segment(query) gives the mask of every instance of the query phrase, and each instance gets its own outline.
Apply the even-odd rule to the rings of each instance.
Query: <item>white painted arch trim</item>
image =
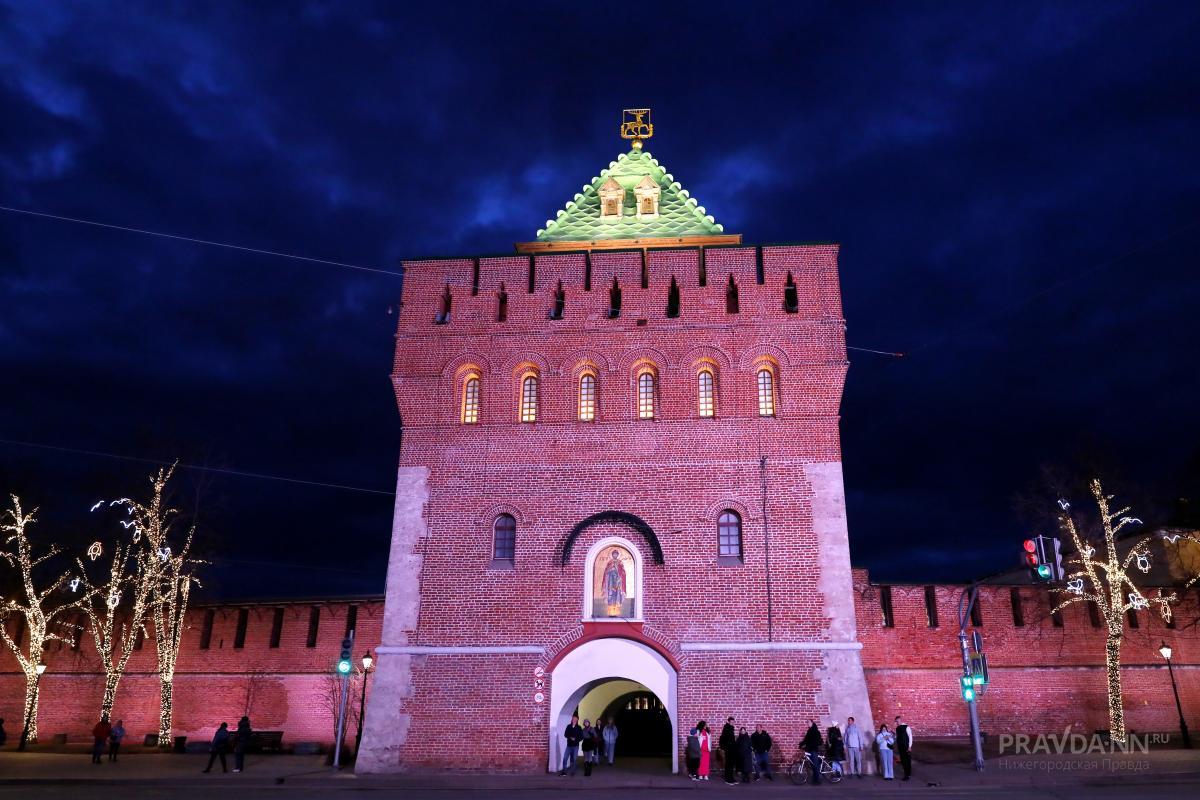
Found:
[[[375,650],[376,654],[427,655],[455,655],[520,653],[529,654],[544,654],[544,648],[539,646],[397,646],[380,645]]]
[[[565,744],[563,733],[573,711],[586,694],[599,685],[614,679],[630,680],[641,684],[654,693],[668,711],[672,732],[672,772],[677,773],[679,748],[677,698],[678,676],[670,662],[654,649],[640,642],[628,639],[612,637],[589,641],[570,651],[554,668],[551,674],[550,689],[548,770],[556,773],[561,766]]]
[[[863,646],[860,642],[701,642],[685,642],[680,645],[681,650],[688,651],[757,651],[820,650],[861,650]]]
[[[640,549],[633,543],[625,538],[613,536],[599,540],[589,548],[584,562],[582,620],[600,622],[643,622],[643,596],[642,589],[643,561]],[[598,618],[593,616],[592,580],[596,560],[605,549],[614,546],[620,546],[632,554],[636,573],[630,582],[635,586],[634,613],[633,618],[612,618],[602,617]]]

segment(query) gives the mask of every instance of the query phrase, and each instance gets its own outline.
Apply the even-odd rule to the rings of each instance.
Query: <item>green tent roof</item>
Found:
[[[649,152],[632,150],[619,156],[586,185],[535,235],[538,242],[579,241],[610,239],[669,238],[723,234],[723,228],[680,184]],[[659,211],[657,218],[637,220],[634,189],[645,176],[650,176],[660,188]],[[625,189],[624,209],[620,220],[601,220],[598,189],[611,177]]]

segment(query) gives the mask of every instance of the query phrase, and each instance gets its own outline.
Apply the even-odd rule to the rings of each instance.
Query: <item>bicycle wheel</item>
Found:
[[[794,784],[798,785],[802,785],[807,783],[809,779],[809,765],[807,759],[802,759],[789,765],[788,771],[789,777]]]

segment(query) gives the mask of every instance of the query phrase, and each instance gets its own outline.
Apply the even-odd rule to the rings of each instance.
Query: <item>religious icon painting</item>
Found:
[[[613,618],[635,618],[637,582],[636,565],[632,555],[627,548],[619,545],[605,546],[596,558],[593,566],[592,595],[592,615],[594,619]]]

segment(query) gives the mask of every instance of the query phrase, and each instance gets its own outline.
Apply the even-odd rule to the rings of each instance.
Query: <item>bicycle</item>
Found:
[[[789,777],[794,784],[801,785],[808,783],[812,776],[813,766],[808,754],[798,749],[796,758],[788,764],[787,771]],[[833,784],[839,783],[842,779],[842,771],[821,755],[816,754],[820,776]]]

